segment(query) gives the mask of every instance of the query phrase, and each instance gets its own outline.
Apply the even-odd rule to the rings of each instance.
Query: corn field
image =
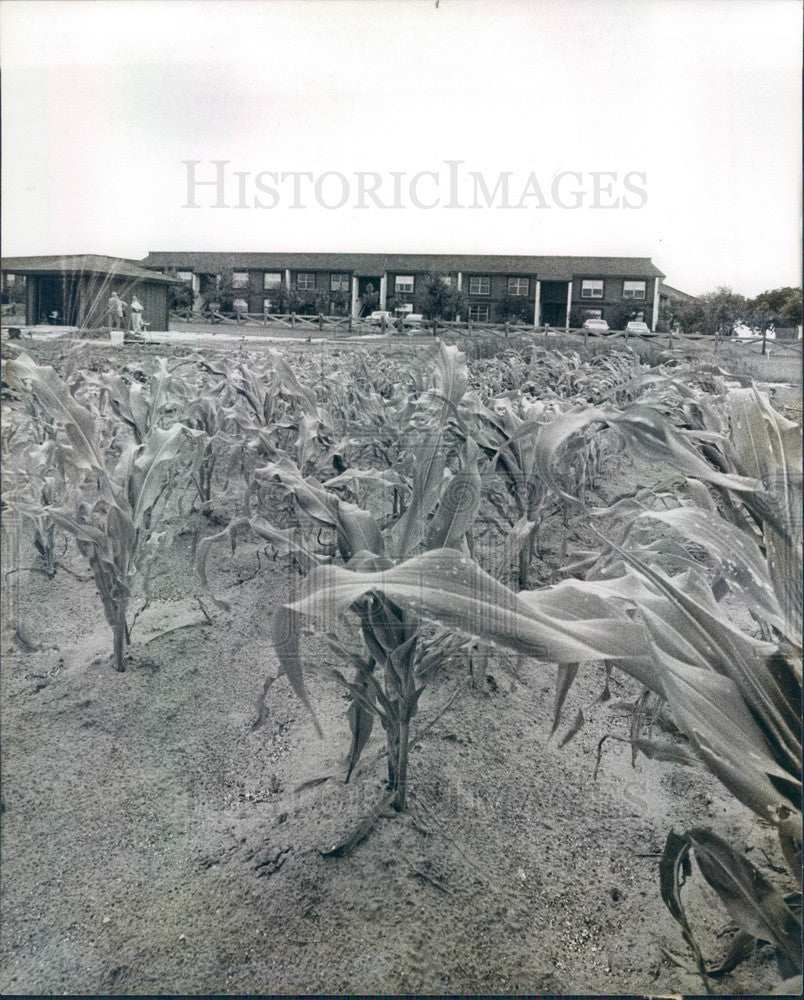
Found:
[[[800,412],[783,412],[751,379],[675,351],[648,366],[625,344],[592,352],[534,341],[469,361],[460,346],[225,350],[105,353],[103,348],[3,345],[4,863],[16,881],[8,896],[2,984],[8,992],[583,992],[794,993],[801,985],[801,759],[802,485]]]

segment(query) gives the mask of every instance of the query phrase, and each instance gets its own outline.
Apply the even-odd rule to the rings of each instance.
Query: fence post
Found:
[[[319,332],[323,330],[324,319],[323,314],[319,313],[318,316],[318,326]]]
[[[762,356],[765,356],[767,351],[767,327],[763,326],[762,341]]]
[[[510,331],[510,325],[508,321],[506,321],[504,330],[504,334],[506,339],[509,337]]]
[[[294,312],[291,312],[290,316],[291,326],[295,328],[296,322],[296,316]]]
[[[381,330],[382,334],[385,334],[387,329],[387,320],[384,312],[381,318]]]
[[[351,333],[353,329],[353,318],[351,314],[348,317],[347,330]]]

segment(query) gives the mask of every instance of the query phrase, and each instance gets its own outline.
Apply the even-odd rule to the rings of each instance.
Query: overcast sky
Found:
[[[99,252],[138,258],[155,249],[540,253],[651,256],[674,286],[699,294],[724,283],[749,296],[767,288],[800,284],[801,200],[801,6],[798,0],[439,0],[305,0],[301,2],[184,2],[3,0],[0,9],[3,122],[2,254]],[[215,187],[194,188],[195,209],[188,202],[188,160],[197,161],[196,180],[213,180],[221,160],[225,207],[214,207]],[[292,179],[275,184],[276,197],[262,193],[254,180],[259,173],[306,172],[295,210]],[[360,208],[357,172],[378,173],[382,207],[366,194]],[[448,161],[459,161],[456,195],[450,195]],[[492,198],[489,208],[471,173],[480,175]],[[509,209],[495,183],[507,173]]]

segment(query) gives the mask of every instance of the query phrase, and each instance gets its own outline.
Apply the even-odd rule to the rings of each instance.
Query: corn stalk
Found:
[[[113,664],[118,671],[124,671],[126,649],[130,640],[127,614],[134,584],[146,585],[149,568],[160,546],[166,543],[167,534],[156,527],[172,486],[177,464],[184,458],[192,431],[177,423],[165,430],[152,426],[141,439],[126,447],[113,467],[107,467],[96,415],[78,402],[51,367],[38,366],[25,354],[7,364],[8,375],[27,391],[53,425],[56,444],[71,486],[69,495],[66,491],[61,505],[26,504],[22,511],[33,517],[46,517],[74,538],[91,571],[113,638]]]

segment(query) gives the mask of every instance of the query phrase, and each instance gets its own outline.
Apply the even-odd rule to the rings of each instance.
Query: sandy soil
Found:
[[[706,824],[739,848],[771,879],[778,879],[775,838],[703,771],[641,760],[634,770],[626,744],[608,741],[597,781],[593,777],[596,743],[605,732],[625,733],[628,721],[609,704],[597,706],[587,727],[563,749],[550,736],[555,668],[490,660],[487,676],[463,691],[414,748],[411,760],[411,813],[383,819],[348,858],[321,857],[380,799],[384,772],[381,733],[374,735],[350,784],[342,783],[348,738],[345,696],[332,680],[310,683],[326,734],[321,740],[283,679],[270,688],[268,722],[252,731],[263,680],[277,669],[268,634],[271,611],[299,588],[298,573],[251,542],[212,552],[209,577],[233,605],[209,623],[192,602],[191,550],[196,531],[210,529],[199,513],[175,521],[176,538],[157,566],[153,582],[153,615],[138,620],[128,670],[118,675],[109,665],[110,638],[93,585],[61,570],[53,581],[36,572],[27,534],[4,524],[4,570],[15,569],[4,588],[2,686],[2,921],[0,928],[0,989],[5,993],[523,993],[534,994],[701,993],[693,962],[658,894],[658,857],[668,831]],[[723,957],[734,929],[713,895],[695,878],[684,891],[708,958]],[[767,949],[714,986],[724,994],[767,994],[779,981]],[[421,703],[419,733],[438,715],[466,676],[465,663],[449,663]],[[562,730],[602,689],[602,671],[589,668],[569,695]],[[615,678],[612,700],[634,698],[634,687]],[[79,577],[87,572],[71,545],[64,562]],[[313,639],[305,647],[314,658],[331,656]]]

